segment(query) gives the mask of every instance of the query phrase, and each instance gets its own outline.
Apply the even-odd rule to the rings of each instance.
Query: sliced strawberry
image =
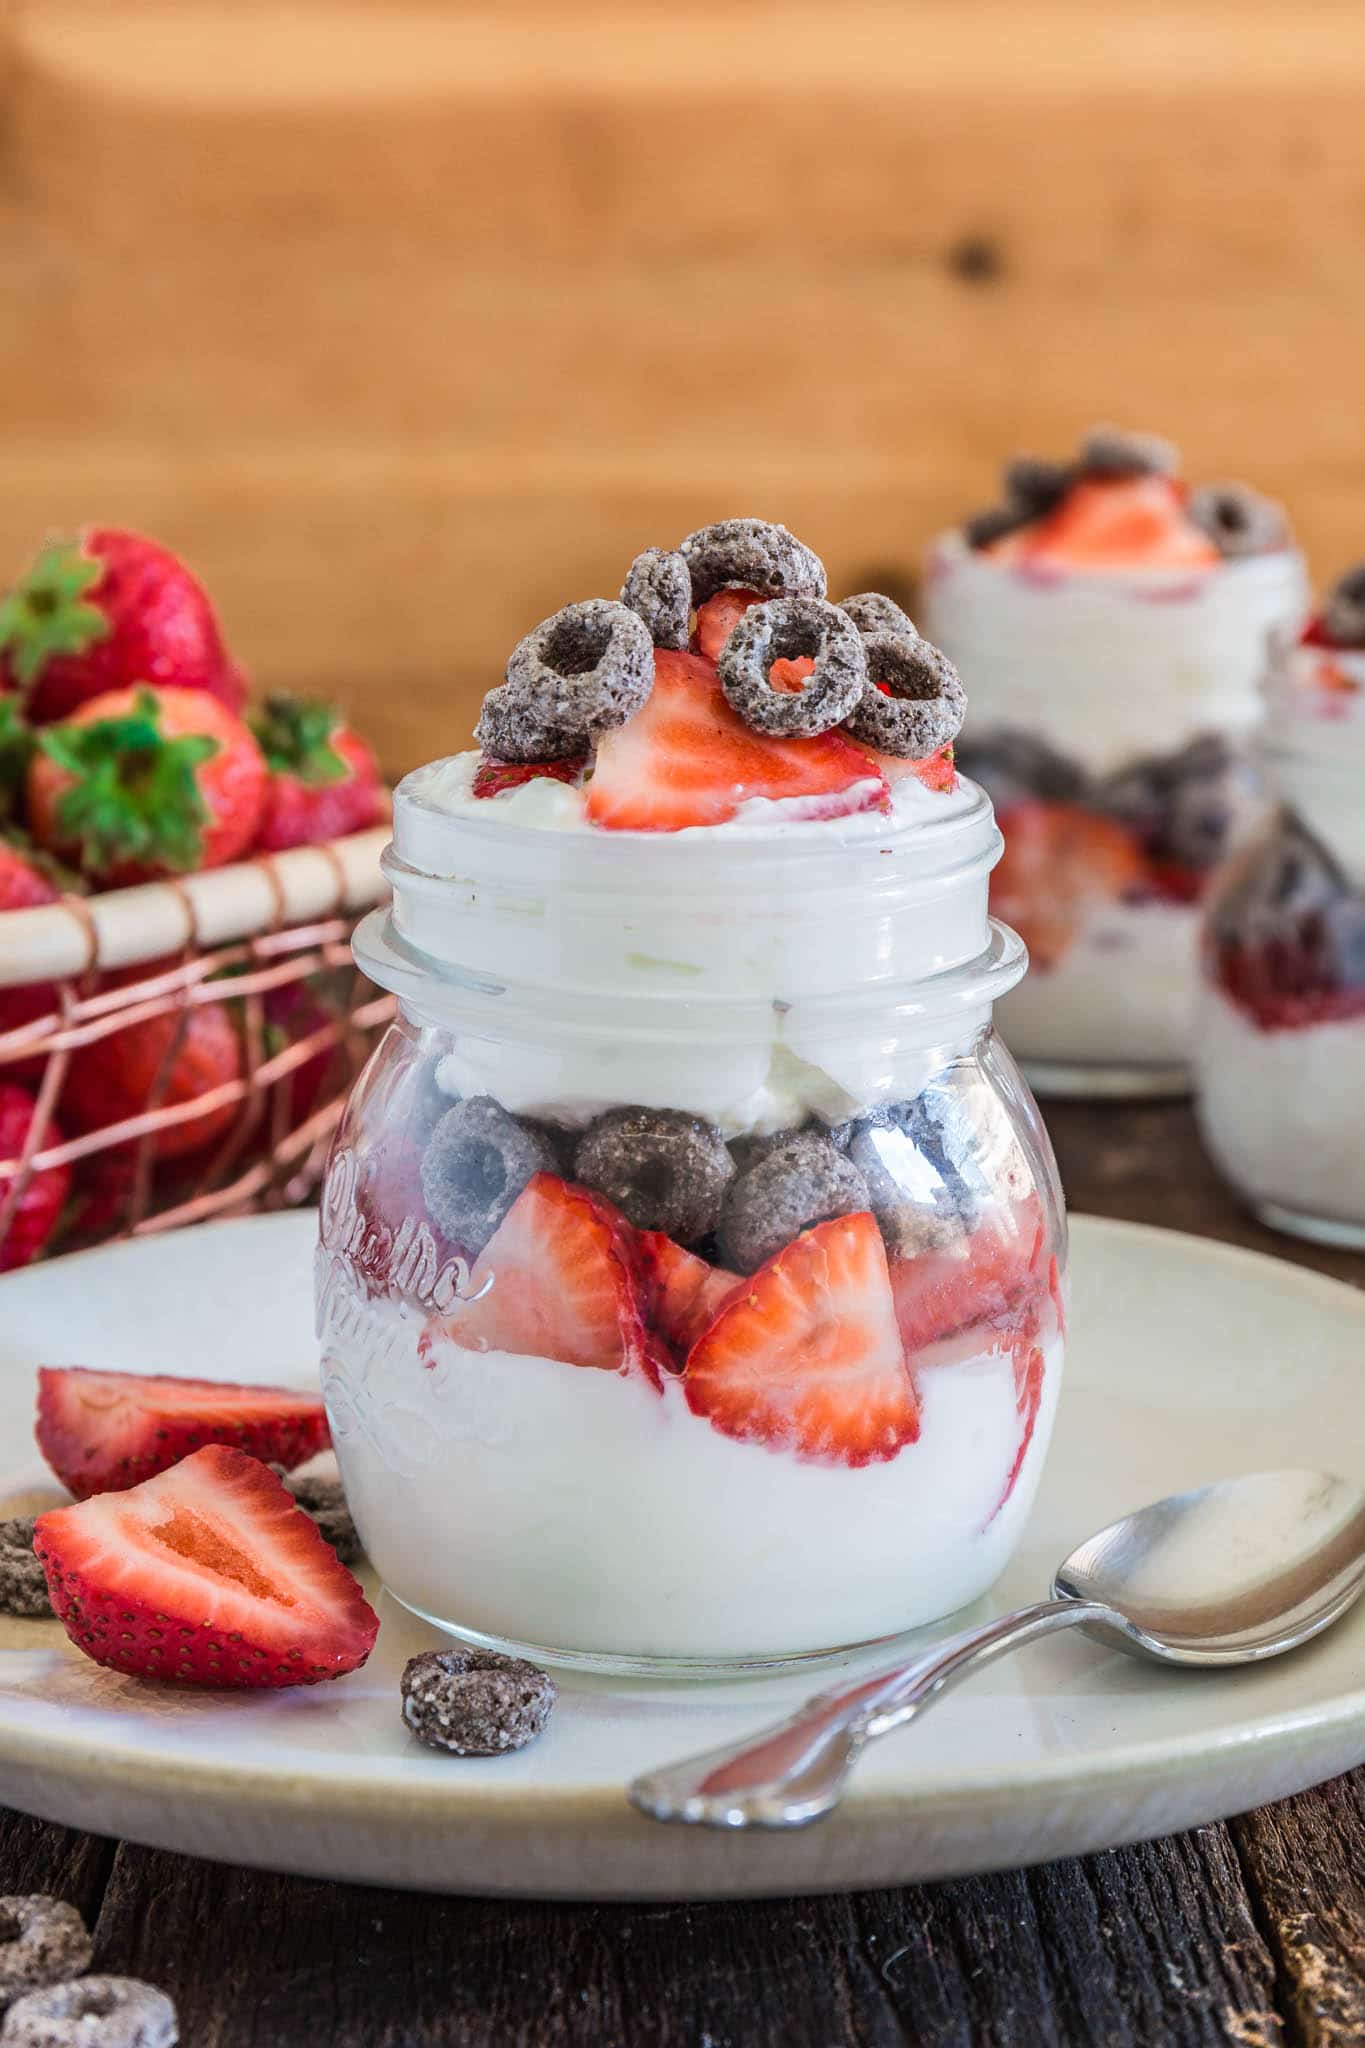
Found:
[[[1179,904],[1199,903],[1205,893],[1212,876],[1212,870],[1194,868],[1178,862],[1148,857],[1147,874],[1153,892],[1163,901]]]
[[[39,1447],[57,1477],[78,1499],[131,1487],[167,1469],[207,1444],[227,1444],[288,1469],[305,1461],[330,1442],[321,1396],[290,1389],[225,1384],[189,1379],[50,1367],[40,1369],[36,1432]]]
[[[696,616],[695,645],[698,652],[712,663],[716,662],[728,638],[747,610],[765,600],[760,594],[749,590],[722,588],[698,608]]]
[[[898,1335],[884,1248],[873,1216],[863,1212],[829,1220],[800,1235],[759,1269],[725,1307],[688,1356],[682,1382],[690,1408],[723,1434],[807,1459],[856,1467],[893,1458],[919,1434],[919,1408]]]
[[[645,1340],[642,1292],[630,1227],[612,1205],[592,1191],[543,1172],[533,1176],[473,1266],[467,1299],[436,1327],[462,1348],[550,1359],[573,1365],[617,1371],[640,1370],[657,1379],[657,1360]]]
[[[572,787],[579,783],[586,763],[586,756],[578,755],[555,761],[531,763],[505,762],[486,757],[481,760],[474,774],[471,794],[476,798],[490,798],[538,779],[550,778]]]
[[[991,544],[986,551],[995,559],[1055,570],[1148,567],[1200,569],[1215,567],[1222,558],[1212,541],[1192,522],[1185,509],[1185,494],[1180,484],[1167,476],[1149,475],[1114,479],[1083,478],[1076,482],[1049,515]]]
[[[217,1445],[201,1449],[175,1467],[132,1488],[41,1515],[35,1526],[35,1549],[43,1564],[52,1604],[73,1642],[96,1662],[133,1676],[212,1687],[278,1688],[342,1676],[366,1662],[380,1625],[356,1582],[309,1517],[266,1466],[240,1451]]]
[[[648,1319],[668,1347],[682,1359],[707,1330],[735,1289],[743,1284],[742,1275],[714,1266],[683,1248],[663,1232],[638,1232],[637,1251],[645,1281]]]
[[[1038,1267],[1046,1235],[1041,1207],[1036,1196],[997,1208],[959,1245],[891,1261],[890,1276],[900,1333],[912,1367],[922,1362],[922,1355],[960,1332],[982,1330],[1014,1331],[1025,1308],[1031,1312],[1044,1283]]]
[[[731,709],[720,690],[714,667],[697,655],[656,650],[653,694],[628,723],[602,736],[587,796],[588,818],[597,825],[618,830],[670,831],[725,822],[749,799],[787,800],[793,815],[812,818],[834,817],[880,806],[887,798],[886,782],[867,754],[835,731],[808,738],[779,739],[755,734]]]
[[[1038,968],[1055,967],[1068,951],[1093,906],[1118,899],[1147,885],[1147,868],[1136,840],[1122,824],[1075,804],[1030,800],[1009,806],[998,817],[1006,847],[991,882],[992,911],[1021,934]]]

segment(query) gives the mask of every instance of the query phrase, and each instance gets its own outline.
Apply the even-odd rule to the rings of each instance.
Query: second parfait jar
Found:
[[[361,1081],[336,1141],[323,1196],[318,1295],[325,1395],[348,1496],[369,1556],[398,1600],[464,1639],[606,1669],[730,1669],[829,1654],[913,1628],[973,1602],[998,1576],[1018,1542],[1045,1457],[1062,1372],[1066,1235],[1055,1166],[1033,1103],[991,1027],[992,1004],[1024,971],[1023,947],[987,915],[988,876],[1001,847],[988,800],[971,785],[890,815],[706,832],[598,835],[474,814],[451,761],[411,775],[396,793],[391,910],[366,920],[355,947],[364,971],[399,996],[401,1015]]]
[[[1197,1108],[1204,1139],[1222,1172],[1268,1225],[1315,1240],[1365,1248],[1365,781],[1365,653],[1309,643],[1281,644],[1267,684],[1267,714],[1257,749],[1266,781],[1278,802],[1261,835],[1224,873],[1207,910],[1196,1055]]]

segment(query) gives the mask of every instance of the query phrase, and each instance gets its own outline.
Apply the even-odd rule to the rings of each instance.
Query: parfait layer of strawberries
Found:
[[[1365,1244],[1365,1160],[1359,1140],[1361,1107],[1365,1102],[1365,571],[1362,565],[1341,577],[1301,634],[1278,645],[1267,687],[1267,716],[1260,751],[1277,807],[1257,838],[1228,867],[1210,899],[1203,932],[1203,979],[1196,1058],[1199,1115],[1211,1151],[1233,1183],[1271,1223],[1313,1236]]]
[[[868,593],[831,604],[820,560],[781,526],[731,519],[636,558],[619,598],[569,605],[526,635],[482,707],[477,750],[418,770],[395,797],[394,908],[361,928],[356,957],[400,996],[401,1016],[351,1099],[325,1185],[318,1267],[324,1391],[350,1503],[370,1556],[398,1599],[455,1631],[598,1663],[728,1665],[828,1652],[914,1627],[977,1598],[1014,1550],[1039,1474],[1058,1392],[1064,1318],[1064,1224],[1047,1140],[990,1023],[992,999],[1022,971],[1018,942],[986,919],[987,881],[999,844],[988,803],[952,765],[964,697],[954,667],[889,599]]]
[[[1022,457],[1006,466],[1002,503],[936,543],[928,565],[929,629],[972,679],[973,711],[958,762],[993,794],[1007,847],[993,886],[993,907],[1027,939],[1034,972],[1002,1013],[1004,1033],[1038,1085],[1059,1092],[1140,1092],[1178,1084],[1189,1062],[1198,910],[1215,869],[1257,811],[1242,742],[1255,718],[1269,632],[1296,626],[1307,601],[1301,564],[1279,507],[1240,484],[1192,486],[1179,475],[1176,451],[1157,439],[1098,428],[1065,463]]]

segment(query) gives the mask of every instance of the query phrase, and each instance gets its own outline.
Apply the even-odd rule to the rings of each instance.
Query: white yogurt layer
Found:
[[[1204,986],[1200,996],[1196,1041],[1197,1108],[1204,1139],[1221,1172],[1253,1202],[1272,1202],[1324,1220],[1365,1226],[1365,1151],[1360,1128],[1365,1099],[1365,1017],[1292,1029],[1262,1030],[1216,987]]]
[[[940,537],[928,559],[922,630],[957,663],[969,696],[968,738],[1001,723],[1026,728],[1046,737],[1093,772],[1108,773],[1141,755],[1171,751],[1199,731],[1244,732],[1254,725],[1271,630],[1295,626],[1306,610],[1308,591],[1302,559],[1291,549],[1199,570],[1141,569],[1042,576],[969,547],[960,532]]]
[[[903,776],[892,786],[890,814],[871,808],[834,818],[802,816],[812,800],[751,798],[740,805],[734,818],[715,825],[690,827],[666,835],[607,832],[588,821],[585,791],[543,776],[490,798],[475,797],[472,785],[483,755],[474,749],[424,765],[404,780],[403,791],[448,816],[466,815],[551,832],[580,832],[627,843],[666,836],[670,841],[783,839],[814,837],[834,844],[879,838],[917,817],[945,816],[969,807],[972,799],[961,786],[951,791],[931,791],[914,775]],[[875,777],[865,787],[869,797],[876,791]]]
[[[816,1463],[723,1436],[688,1409],[680,1382],[668,1379],[661,1396],[642,1380],[535,1358],[469,1352],[441,1339],[431,1371],[418,1361],[419,1318],[382,1302],[335,1332],[323,1367],[324,1393],[350,1505],[368,1553],[389,1589],[413,1608],[461,1627],[524,1644],[605,1655],[738,1659],[825,1650],[913,1628],[975,1600],[1003,1570],[1029,1511],[1049,1440],[1061,1374],[1061,1338],[1049,1339],[1042,1407],[1023,1468],[1007,1503],[995,1513],[1021,1439],[1010,1356],[989,1352],[921,1374],[922,1436],[890,1462],[855,1469]]]
[[[1000,1033],[1017,1059],[1103,1067],[1182,1069],[1188,1060],[1197,973],[1198,911],[1193,907],[1159,901],[1140,904],[1113,903],[1094,909],[1058,965],[1045,969],[1033,964],[1027,977],[1004,999],[996,1014]]]

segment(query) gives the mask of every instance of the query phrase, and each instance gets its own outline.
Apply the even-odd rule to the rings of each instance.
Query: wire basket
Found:
[[[351,1084],[396,1007],[354,968],[348,943],[357,918],[385,895],[378,859],[390,833],[384,827],[190,876],[0,914],[0,1017],[6,994],[20,990],[39,1013],[0,1033],[0,1083],[19,1080],[36,1104],[21,1154],[0,1160],[0,1268],[8,1233],[33,1176],[50,1167],[70,1167],[73,1197],[52,1249],[165,1230],[193,1221],[297,1204],[313,1192]],[[107,1122],[62,1113],[74,1062],[134,1031],[166,1018],[153,1039],[159,1056],[137,1103],[122,1101]],[[225,1007],[235,1029],[236,1071],[200,1092],[168,1091],[197,1007]]]

